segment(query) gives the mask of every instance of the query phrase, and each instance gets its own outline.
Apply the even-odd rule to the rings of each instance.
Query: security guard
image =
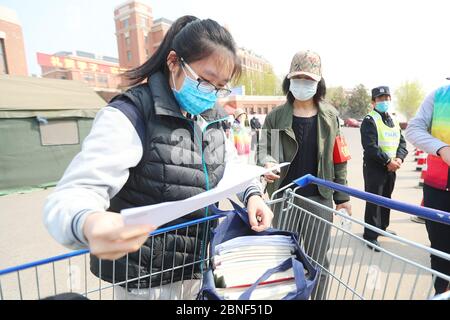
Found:
[[[385,86],[381,86],[372,90],[372,104],[373,110],[366,116],[361,125],[361,139],[364,150],[364,165],[363,169],[365,184],[365,191],[385,197],[390,198],[394,189],[396,178],[396,172],[401,166],[408,153],[406,146],[406,142],[402,134],[399,123],[388,112],[391,107],[391,96],[389,87]],[[388,230],[390,215],[390,209],[378,206],[367,201],[365,213],[365,222],[382,230],[394,234],[396,233]],[[379,234],[365,227],[363,238],[372,244],[368,246],[378,252],[378,250],[371,245],[379,246],[378,239]]]

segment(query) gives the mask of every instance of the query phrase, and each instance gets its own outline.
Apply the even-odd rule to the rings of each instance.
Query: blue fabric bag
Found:
[[[232,201],[230,200],[235,210],[225,212],[218,209],[213,209],[214,213],[224,215],[225,219],[212,231],[210,247],[210,257],[213,257],[215,247],[222,243],[235,238],[245,236],[256,236],[281,235],[291,237],[296,245],[295,258],[288,259],[278,266],[268,270],[250,287],[240,296],[239,300],[250,300],[251,295],[258,285],[266,280],[273,274],[293,268],[297,289],[286,295],[282,300],[308,300],[318,280],[318,272],[312,265],[298,244],[298,238],[295,233],[271,229],[258,233],[252,230],[249,221],[247,211]],[[211,268],[203,275],[203,284],[198,297],[199,300],[222,300],[216,290],[213,272]],[[306,277],[304,272],[305,268],[308,272]]]

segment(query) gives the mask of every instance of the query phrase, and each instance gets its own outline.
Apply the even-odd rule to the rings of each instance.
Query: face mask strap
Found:
[[[182,67],[184,72],[186,76],[188,76],[185,69],[183,68],[187,68],[192,75],[197,79],[199,78],[198,74],[186,63],[188,62],[185,62],[183,58],[180,58]]]
[[[187,65],[183,58],[180,58],[180,63],[181,69],[182,69],[185,76],[186,77],[192,80],[194,80],[193,79],[189,77],[185,69],[184,65],[185,63],[187,67]],[[174,90],[178,92],[175,81],[175,77],[173,72],[172,74],[172,80],[174,88]],[[192,70],[191,67],[190,70]]]
[[[178,91],[176,86],[174,72],[172,72],[172,78],[173,90]]]

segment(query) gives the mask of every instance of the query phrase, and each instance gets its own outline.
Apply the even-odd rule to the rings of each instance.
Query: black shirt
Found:
[[[282,187],[305,175],[310,174],[317,176],[318,170],[318,115],[307,118],[293,116],[293,122],[292,126],[298,145],[298,151],[293,161],[292,162],[287,175],[283,181]],[[318,188],[316,184],[311,184],[306,187],[299,189],[298,194],[307,197],[319,195]]]

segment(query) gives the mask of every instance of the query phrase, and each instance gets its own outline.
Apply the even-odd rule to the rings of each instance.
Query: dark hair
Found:
[[[232,36],[225,28],[219,25],[216,21],[209,19],[201,20],[193,16],[183,16],[174,22],[156,52],[142,65],[134,69],[127,71],[124,75],[132,86],[144,81],[157,72],[163,72],[168,78],[169,74],[169,69],[167,65],[167,58],[172,49],[176,52],[179,58],[182,57],[188,64],[208,57],[216,50],[221,47],[230,51],[234,58],[234,68],[232,76],[237,78],[241,73],[241,65],[240,60],[237,54],[237,48]]]
[[[383,96],[387,96],[391,97],[392,100],[392,98],[390,94],[382,94],[384,95],[380,95],[376,97],[375,98],[372,94],[372,102],[374,102],[377,100],[375,99]]]
[[[326,85],[324,78],[323,78],[319,81],[317,91],[314,97],[313,96],[313,100],[316,106],[318,106],[321,101],[325,98],[327,90]],[[290,91],[290,79],[286,76],[283,82],[282,87],[284,93],[287,97],[288,102],[292,104],[294,103],[295,99],[293,95]]]

